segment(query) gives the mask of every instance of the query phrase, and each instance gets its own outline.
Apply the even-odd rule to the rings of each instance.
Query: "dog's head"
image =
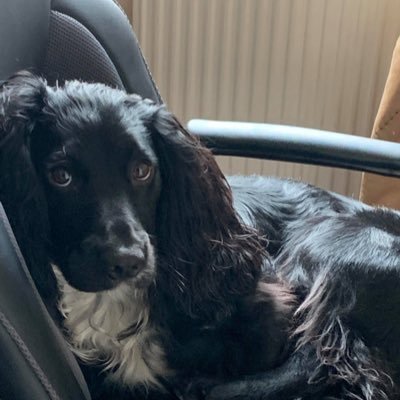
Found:
[[[239,221],[233,209],[230,190],[212,155],[191,136],[164,107],[100,84],[90,84],[73,81],[60,88],[50,88],[40,79],[24,72],[2,84],[0,103],[0,198],[11,211],[14,224],[36,226],[41,221],[42,231],[46,231],[46,245],[52,262],[57,264],[71,285],[83,291],[98,291],[110,289],[129,279],[139,287],[154,279],[155,257],[159,258],[157,275],[161,276],[163,287],[182,305],[195,314],[208,308],[206,299],[222,306],[228,296],[253,289],[263,260],[262,241]],[[18,214],[14,209],[24,207],[27,198],[36,199],[26,211]],[[22,233],[29,234],[30,230],[22,229]]]
[[[35,77],[24,74],[13,78],[3,85],[2,93],[4,114],[2,154],[6,157],[6,144],[12,144],[25,153],[24,160],[28,158],[34,173],[38,183],[36,190],[42,192],[42,208],[46,208],[49,225],[49,249],[53,263],[57,264],[70,284],[81,290],[92,291],[111,289],[123,280],[136,278],[138,284],[150,277],[154,268],[154,257],[150,237],[154,233],[156,208],[160,190],[160,176],[157,159],[151,141],[146,122],[159,107],[147,103],[139,98],[99,85],[82,84],[78,82],[67,83],[62,89],[47,87],[45,82]],[[22,165],[14,165],[17,172]],[[22,162],[20,155],[15,161]]]

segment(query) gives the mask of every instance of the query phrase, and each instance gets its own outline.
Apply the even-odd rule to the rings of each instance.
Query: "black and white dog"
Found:
[[[103,85],[71,82],[60,88],[49,88],[44,81],[27,73],[20,73],[2,84],[0,94],[0,196],[36,282],[50,308],[57,295],[69,344],[91,374],[105,379],[104,385],[93,385],[93,398],[128,398],[173,399],[183,390],[182,397],[201,396],[217,399],[323,399],[394,399],[399,381],[400,363],[398,348],[400,328],[399,305],[400,215],[393,211],[372,208],[355,201],[297,182],[256,177],[224,179],[210,152],[193,139],[164,107]],[[191,381],[188,392],[181,388]],[[54,285],[53,264],[58,284]]]

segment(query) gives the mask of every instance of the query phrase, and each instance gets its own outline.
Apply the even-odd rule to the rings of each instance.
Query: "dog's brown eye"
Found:
[[[64,167],[56,167],[58,168],[53,168],[49,173],[49,179],[51,183],[55,185],[64,187],[68,186],[71,182],[72,180],[72,176],[70,172]]]
[[[152,177],[153,173],[153,166],[148,162],[140,162],[133,166],[131,173],[132,179],[135,181],[143,182],[147,181]]]

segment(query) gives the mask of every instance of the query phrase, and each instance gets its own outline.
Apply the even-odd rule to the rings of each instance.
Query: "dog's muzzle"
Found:
[[[78,290],[94,292],[113,289],[123,282],[128,282],[138,287],[147,287],[154,278],[155,270],[155,258],[153,246],[148,235],[144,233],[134,241],[130,243],[112,240],[106,241],[102,238],[94,235],[89,237],[84,241],[75,250],[70,253],[66,263],[57,263],[69,283]]]

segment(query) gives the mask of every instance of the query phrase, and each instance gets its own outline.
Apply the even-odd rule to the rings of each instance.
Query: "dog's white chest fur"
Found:
[[[142,384],[147,386],[158,385],[157,376],[164,376],[168,374],[163,350],[157,339],[157,333],[149,324],[149,307],[143,291],[138,291],[126,284],[122,284],[114,290],[96,293],[88,293],[79,291],[70,286],[57,270],[57,276],[62,294],[59,306],[65,318],[64,324],[71,345],[75,354],[85,362],[104,365],[109,380],[116,384],[131,387]],[[134,333],[123,335],[129,330]]]

